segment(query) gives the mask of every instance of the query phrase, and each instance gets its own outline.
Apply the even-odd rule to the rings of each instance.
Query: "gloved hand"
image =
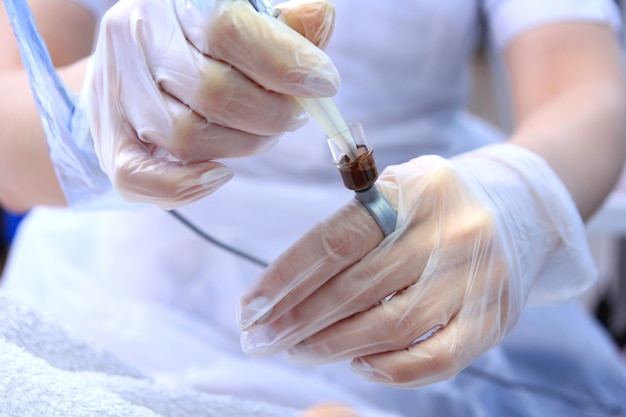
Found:
[[[583,223],[566,189],[543,159],[521,147],[499,143],[448,160],[434,156],[426,156],[385,169],[376,185],[398,211],[397,230],[384,239],[376,224],[359,203],[354,201],[310,231],[272,264],[242,299],[239,314],[243,351],[254,357],[264,357],[285,350],[290,359],[307,365],[352,359],[351,369],[367,379],[395,387],[417,387],[451,378],[500,341],[514,327],[526,302],[543,303],[563,300],[579,293],[595,280],[595,269],[587,244]]]
[[[303,110],[292,96],[323,97],[335,95],[340,78],[332,62],[317,46],[325,46],[333,29],[334,9],[330,3],[320,0],[288,2],[283,7],[283,20],[294,27],[295,31],[277,19],[257,13],[246,0],[127,0],[117,3],[103,18],[99,37],[86,79],[84,98],[96,150],[101,166],[123,198],[129,201],[154,203],[164,208],[173,208],[196,200],[208,195],[232,177],[232,172],[214,159],[252,155],[268,149],[281,133],[299,128],[306,120]]]

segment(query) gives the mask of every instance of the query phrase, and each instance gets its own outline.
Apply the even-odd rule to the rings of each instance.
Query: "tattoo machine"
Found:
[[[334,164],[338,168],[345,186],[349,189],[355,191],[355,197],[367,210],[374,219],[386,237],[396,229],[397,214],[392,206],[377,189],[374,185],[379,174],[373,155],[373,149],[367,142],[361,125],[355,124],[348,126],[332,98],[297,98],[297,100],[326,133]],[[259,12],[278,18],[280,17],[280,11],[275,9],[270,0],[249,0],[253,7]]]

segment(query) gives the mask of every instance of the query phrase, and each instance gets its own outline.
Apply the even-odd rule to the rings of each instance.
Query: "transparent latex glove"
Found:
[[[327,1],[301,1],[286,3],[283,9],[284,20],[296,30],[276,19],[257,13],[248,2],[240,0],[126,0],[116,4],[103,18],[96,50],[90,63],[85,86],[84,100],[100,164],[122,197],[128,201],[153,203],[165,208],[177,207],[208,195],[231,178],[231,171],[215,159],[252,155],[268,149],[279,134],[301,127],[306,120],[303,110],[292,96],[323,97],[335,95],[340,78],[328,56],[318,47],[326,44],[334,26],[334,8]]]
[[[295,363],[316,364],[351,359],[352,370],[369,380],[397,387],[418,387],[453,377],[483,353],[496,345],[515,325],[525,304],[557,302],[579,294],[595,280],[595,269],[586,240],[583,223],[566,189],[542,158],[515,145],[497,144],[447,160],[436,156],[424,156],[403,164],[386,168],[376,185],[398,210],[397,230],[385,239],[375,223],[355,200],[314,228],[271,264],[242,300],[238,311],[244,352],[254,357],[265,357],[284,350]]]

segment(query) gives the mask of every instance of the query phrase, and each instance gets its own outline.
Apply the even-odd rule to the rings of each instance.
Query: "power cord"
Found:
[[[205,240],[222,249],[236,256],[246,260],[262,268],[265,268],[270,264],[256,257],[231,246],[220,241],[202,230],[178,212],[175,210],[165,210],[191,230]]]

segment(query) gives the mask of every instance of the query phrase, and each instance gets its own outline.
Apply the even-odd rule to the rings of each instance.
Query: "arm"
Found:
[[[65,200],[54,173],[43,130],[32,95],[25,70],[23,69],[17,44],[4,7],[0,11],[0,42],[3,46],[0,56],[0,119],[2,126],[0,133],[0,205],[15,212],[22,212],[38,204],[65,205]],[[40,31],[48,46],[52,58],[63,80],[75,91],[79,91],[83,79],[85,62],[80,60],[90,53],[95,27],[94,19],[89,12],[72,1],[62,0],[35,0],[30,2],[30,6]]]
[[[626,90],[624,84],[624,69],[615,33],[606,26],[588,23],[564,23],[542,27],[523,34],[511,43],[506,52],[506,56],[512,88],[517,127],[510,141],[542,155],[567,187],[582,217],[586,220],[599,207],[617,181],[623,167],[626,150]]]

